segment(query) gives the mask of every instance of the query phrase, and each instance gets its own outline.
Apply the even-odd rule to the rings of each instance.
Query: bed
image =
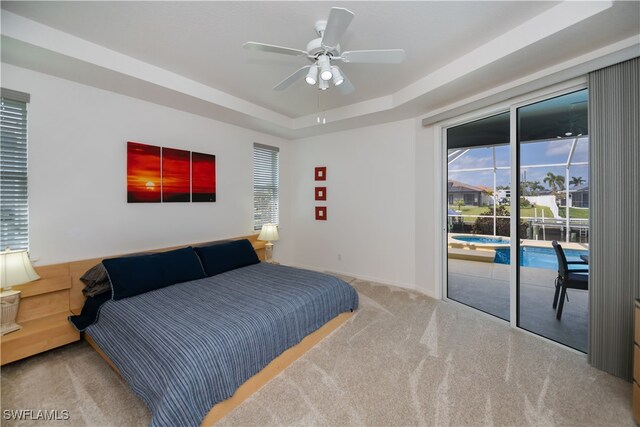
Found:
[[[238,390],[262,375],[261,385],[273,377],[266,370],[276,374],[319,339],[308,341],[322,331],[324,336],[358,306],[358,293],[348,284],[334,276],[262,262],[256,263],[209,276],[164,287],[117,300],[105,298],[97,309],[97,321],[85,327],[86,338],[116,369],[151,410],[151,426],[196,426],[213,422],[232,409],[234,405],[213,415],[219,404],[231,401]],[[285,356],[291,360],[287,363],[277,362]]]

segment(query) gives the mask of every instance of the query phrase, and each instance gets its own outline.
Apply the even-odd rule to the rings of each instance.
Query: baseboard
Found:
[[[345,276],[352,277],[356,279],[375,283],[383,285],[392,286],[420,293],[431,298],[437,299],[434,292],[416,288],[414,285],[400,282],[393,282],[383,279],[371,276],[359,275],[348,272],[336,270],[329,270],[313,266],[302,264],[289,264],[293,267],[305,269],[320,272],[329,272]]]

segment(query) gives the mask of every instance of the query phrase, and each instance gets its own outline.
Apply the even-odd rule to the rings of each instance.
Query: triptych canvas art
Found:
[[[216,162],[215,155],[193,152],[132,142],[127,143],[127,203],[216,202]]]

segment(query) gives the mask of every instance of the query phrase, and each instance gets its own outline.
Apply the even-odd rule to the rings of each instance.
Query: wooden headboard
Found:
[[[82,292],[84,285],[80,280],[81,276],[89,269],[103,260],[103,259],[126,255],[126,254],[116,255],[45,266],[35,268],[42,279],[31,284],[25,285],[23,290],[19,285],[13,288],[24,293],[32,293],[42,287],[51,288],[69,289],[68,298],[66,292],[61,292],[57,301],[50,300],[54,295],[41,295],[49,301],[42,300],[39,305],[43,303],[47,305],[54,304],[60,305],[60,311],[65,311],[63,305],[74,314],[79,314],[86,298]],[[257,234],[221,240],[224,241],[246,239],[250,240],[260,260],[264,260],[265,242],[257,240]],[[155,253],[192,246],[197,246],[215,242],[204,242],[144,251],[135,253]],[[27,302],[21,303],[18,321],[25,320],[25,313],[33,311],[28,307],[23,307]]]

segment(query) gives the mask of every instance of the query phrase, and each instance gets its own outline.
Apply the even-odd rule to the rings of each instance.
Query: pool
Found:
[[[557,259],[553,248],[545,248],[524,246],[520,248],[520,265],[524,267],[540,268],[554,270],[558,269]],[[497,248],[495,256],[494,263],[505,264],[510,264],[510,248]],[[588,255],[588,250],[578,250],[564,249],[564,251],[567,261],[581,261],[580,255]],[[578,268],[585,268],[584,264]]]
[[[509,244],[509,239],[501,237],[491,237],[469,236],[453,236],[452,239],[469,243],[486,244]]]

